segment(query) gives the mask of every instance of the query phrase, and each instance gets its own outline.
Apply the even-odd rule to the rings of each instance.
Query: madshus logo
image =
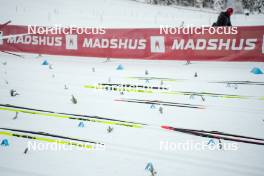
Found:
[[[66,43],[66,49],[77,50],[78,48],[78,39],[77,35],[66,35],[66,41],[65,39]]]
[[[146,48],[147,43],[146,39],[138,38],[109,38],[111,39],[105,38],[84,38],[84,40],[82,46],[84,48],[90,48],[97,49],[95,48],[104,49],[117,49],[134,50],[145,50]]]
[[[0,45],[3,45],[3,31],[0,31]]]
[[[63,37],[57,36],[47,36],[29,35],[22,35],[20,36],[11,36],[7,38],[7,43],[10,44],[19,44],[32,45],[45,46],[49,46],[53,47],[54,46],[58,47],[62,47],[64,42],[63,39]],[[78,36],[76,35],[66,35],[65,38],[65,45],[66,49],[71,50],[77,50],[78,48],[77,44],[78,42]],[[0,39],[1,39],[3,34],[1,32]],[[3,44],[3,41],[0,40],[0,44]]]
[[[180,50],[189,50],[187,49],[196,50],[213,50],[217,51],[224,50],[229,50],[234,51],[243,50],[247,51],[256,49],[257,43],[258,42],[256,38],[249,38],[247,39],[196,39],[198,40],[190,39],[187,40],[183,39],[174,39],[172,43],[172,46],[170,46],[170,49],[175,51]],[[150,39],[151,43],[150,44],[151,52],[154,53],[165,53],[165,40],[164,36],[151,36]],[[264,37],[263,35],[262,48],[262,54],[264,54]]]
[[[147,47],[147,43],[148,43],[147,39],[141,38],[113,38],[109,39],[105,38],[85,38],[82,46],[84,48],[88,48],[113,49],[117,49],[136,50],[145,50]],[[165,53],[165,47],[164,36],[151,36],[150,39],[150,48],[152,53]],[[71,43],[67,42],[67,37],[66,39],[67,45]]]
[[[150,37],[151,45],[150,43],[151,52],[154,53],[165,53],[165,44],[164,37],[162,36],[152,36]]]

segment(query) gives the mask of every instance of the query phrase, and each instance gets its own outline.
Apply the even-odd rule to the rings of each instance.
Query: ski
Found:
[[[15,56],[22,58],[24,58],[22,55],[13,53],[12,52],[2,51],[1,52]]]
[[[246,81],[220,81],[218,82],[208,82],[211,83],[216,83],[231,84],[235,84],[240,85],[238,84],[243,85],[264,85],[264,82],[260,82]]]
[[[62,144],[66,145],[70,145],[90,149],[94,148],[94,145],[103,145],[101,146],[105,145],[102,143],[91,141],[74,138],[62,136],[59,135],[42,132],[38,132],[23,130],[7,128],[0,128],[0,135],[6,136],[10,136],[14,137],[30,139],[40,141],[54,143]],[[84,143],[88,143],[93,145],[88,145]]]
[[[238,142],[253,144],[260,145],[264,145],[264,139],[257,138],[244,136],[240,135],[225,133],[216,131],[212,131],[198,130],[190,129],[178,128],[164,125],[160,127],[167,130],[169,130],[184,133],[197,136],[209,138],[221,139],[226,140]]]
[[[7,21],[6,23],[2,24],[0,24],[0,29],[4,28],[6,26],[11,23],[11,20]]]
[[[39,115],[47,117],[61,118],[74,120],[85,121],[93,122],[98,123],[109,125],[116,125],[134,128],[141,128],[147,124],[119,120],[115,119],[106,118],[95,116],[82,115],[78,114],[73,114],[57,112],[43,110],[30,108],[25,107],[17,106],[6,104],[7,105],[1,104],[0,105],[0,110],[7,111],[22,113],[28,114]]]
[[[134,80],[155,80],[160,81],[175,82],[180,81],[184,81],[187,79],[179,79],[167,78],[153,77],[126,77],[126,78]]]
[[[115,84],[105,83],[101,83],[97,85],[104,87],[108,88],[106,87],[110,86],[108,87],[121,88],[128,88],[141,89],[145,89],[160,90],[168,90],[168,88],[159,86],[154,86],[140,85],[124,84]]]
[[[159,87],[145,86],[141,85],[121,84],[98,84],[96,85],[85,85],[84,88],[91,89],[96,89],[110,91],[126,92],[135,93],[153,93],[170,94],[175,95],[194,96],[203,96],[220,98],[235,99],[247,99],[251,97],[240,95],[224,94],[205,92],[198,92],[178,91],[171,91],[167,89],[169,88]]]
[[[116,99],[118,100],[114,100],[117,101],[123,102],[136,103],[144,104],[157,105],[170,106],[186,108],[203,109],[205,109],[205,107],[201,105],[196,105],[180,103],[170,102],[155,100],[148,100],[132,99]]]
[[[138,80],[156,80],[161,81],[174,82],[178,82],[189,81],[191,80],[183,79],[166,78],[156,77],[126,77],[127,79]],[[225,84],[229,84],[246,85],[264,85],[264,82],[245,81],[211,81],[207,82],[204,83],[214,83]]]
[[[177,94],[191,96],[206,96],[211,97],[222,98],[237,99],[247,99],[250,97],[246,96],[239,95],[225,94],[214,93],[206,92],[196,92],[180,91],[172,91],[168,92],[165,93],[169,94]]]

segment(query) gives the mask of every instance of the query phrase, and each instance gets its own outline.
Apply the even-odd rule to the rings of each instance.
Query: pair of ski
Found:
[[[205,106],[199,105],[188,104],[182,103],[171,102],[155,100],[148,100],[132,99],[116,99],[118,100],[114,100],[116,101],[132,103],[147,104],[151,105],[168,106],[179,107],[186,108],[201,109],[205,109]]]
[[[106,83],[101,83],[97,85],[99,85],[99,86],[107,88],[108,87],[112,88],[112,87],[117,89],[118,88],[125,88],[140,89],[145,89],[160,90],[168,90],[168,88],[160,86],[154,86],[142,85],[126,84],[122,84]]]
[[[158,128],[188,134],[202,137],[220,139],[238,142],[259,145],[264,145],[264,139],[233,134],[216,131],[197,130],[193,129],[187,129],[171,127],[166,125],[159,126],[159,127],[152,125],[134,122],[123,121],[119,120],[93,116],[92,119],[97,119],[102,120],[104,121],[99,121],[93,120],[89,122],[93,122],[102,123],[104,124],[119,125],[131,128],[135,128],[152,127],[151,129],[156,129]],[[81,116],[83,115],[73,114],[69,115],[68,113],[56,113],[51,111],[39,110],[32,110],[32,108],[21,107],[10,105],[5,105],[1,104],[0,106],[0,110],[10,111],[15,112],[19,112],[28,114],[32,114],[60,118],[65,118],[72,119],[68,117],[77,116]],[[55,137],[73,140],[79,141],[77,139],[56,135],[40,132],[26,131],[14,129],[0,128],[0,130],[6,130],[25,133],[28,134],[28,133],[41,135],[45,135],[51,137]],[[0,132],[0,134],[4,135],[15,136],[10,133],[6,133]],[[29,138],[30,140],[32,136],[24,136],[24,138]],[[81,142],[90,142],[92,141],[79,140]],[[86,118],[90,118],[92,116],[85,116]],[[78,118],[73,120],[79,120]],[[81,121],[84,118],[80,118]],[[129,124],[127,125],[122,125],[124,124]],[[45,138],[44,140],[41,141],[45,141]]]
[[[137,80],[154,80],[159,81],[176,82],[187,81],[187,79],[180,79],[168,78],[152,77],[127,77],[128,79]],[[264,84],[264,82],[247,81],[210,81],[207,83],[214,83],[225,84],[229,84],[246,85],[256,85],[263,86]]]
[[[137,80],[144,80],[142,81],[151,80],[161,81],[168,82],[173,82],[180,81],[184,81],[187,79],[181,79],[167,78],[153,77],[127,77],[128,79]]]
[[[38,115],[48,117],[52,117],[64,119],[68,119],[82,121],[86,121],[91,122],[100,123],[108,125],[116,125],[134,128],[141,128],[141,127],[146,124],[119,120],[114,119],[106,118],[95,116],[84,115],[76,114],[65,113],[49,111],[38,109],[29,108],[25,107],[11,105],[5,104],[7,105],[1,104],[0,105],[0,110],[8,111],[13,112],[29,114]]]
[[[197,130],[191,129],[177,128],[165,125],[164,124],[161,128],[172,131],[180,132],[183,133],[197,136],[209,138],[220,139],[237,142],[252,144],[260,145],[264,145],[264,139],[257,138],[240,135],[226,133],[217,131],[213,131]]]
[[[215,93],[205,92],[199,92],[179,91],[171,91],[167,88],[161,87],[155,87],[151,88],[148,86],[124,84],[107,84],[101,83],[97,85],[85,85],[84,88],[91,89],[97,89],[113,91],[123,92],[127,92],[146,93],[158,93],[165,94],[180,95],[194,97],[192,96],[211,97],[219,98],[234,99],[245,99],[254,98],[260,100],[264,100],[264,97],[253,97],[240,95],[226,94]]]
[[[256,85],[263,86],[264,84],[264,82],[260,82],[248,81],[221,81],[217,82],[208,82],[211,83],[218,83],[229,84],[244,85]]]
[[[55,143],[64,145],[68,145],[82,148],[89,149],[94,149],[99,146],[104,146],[104,144],[103,143],[85,140],[74,138],[59,135],[43,132],[36,132],[32,131],[15,129],[7,128],[0,128],[0,135],[7,136],[15,137],[20,138],[25,138],[27,139],[39,141],[51,143]]]

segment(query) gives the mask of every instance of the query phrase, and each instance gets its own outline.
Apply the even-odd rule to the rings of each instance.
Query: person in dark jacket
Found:
[[[214,23],[213,26],[232,26],[230,18],[233,13],[233,8],[228,8],[225,12],[221,12],[219,16],[218,17],[217,22]]]

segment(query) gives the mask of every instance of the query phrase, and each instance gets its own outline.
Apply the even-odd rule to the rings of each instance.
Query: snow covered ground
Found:
[[[49,115],[18,113],[18,117],[14,120],[15,112],[8,111],[0,108],[1,123],[0,128],[7,128],[49,133],[64,136],[103,143],[106,150],[80,150],[80,146],[68,151],[54,151],[50,149],[46,151],[31,150],[24,154],[29,141],[35,141],[39,144],[47,145],[51,143],[12,136],[0,135],[0,142],[7,138],[10,146],[0,146],[0,175],[11,176],[20,175],[99,175],[130,176],[151,175],[144,169],[148,162],[152,162],[158,176],[191,175],[214,175],[218,176],[237,175],[263,175],[264,171],[263,145],[249,144],[225,140],[221,140],[222,146],[235,145],[235,150],[228,150],[228,148],[211,150],[207,148],[203,150],[165,149],[161,142],[172,144],[202,143],[207,144],[212,139],[163,129],[160,125],[167,125],[175,127],[211,131],[216,131],[264,139],[264,100],[263,85],[238,85],[236,90],[233,84],[227,88],[227,84],[210,82],[229,81],[245,81],[264,82],[264,75],[255,75],[250,72],[253,67],[264,69],[263,63],[245,62],[241,63],[223,62],[194,62],[189,65],[179,61],[153,61],[112,59],[108,63],[102,58],[52,56],[45,55],[41,57],[33,54],[22,54],[24,58],[2,53],[0,53],[0,104],[7,104],[57,112],[88,115],[147,124],[140,128],[133,128],[117,125],[109,125],[115,129],[111,133],[107,132],[108,124],[84,121],[84,128],[78,127],[81,120],[74,120],[66,118],[59,118]],[[28,24],[47,25],[56,24],[86,26],[125,27],[157,27],[161,24],[179,25],[183,20],[186,24],[211,24],[217,15],[210,13],[181,10],[168,7],[152,6],[124,0],[72,1],[35,1],[6,1],[1,3],[0,11],[1,15],[0,19],[1,23],[11,19],[13,24]],[[84,88],[85,85],[96,85],[100,83],[113,83],[141,85],[161,86],[161,81],[157,78],[171,78],[177,81],[164,80],[162,86],[167,88],[171,91],[205,92],[246,96],[246,98],[231,98],[204,96],[205,102],[198,96],[191,100],[189,95],[162,93],[139,93],[111,91],[90,89]],[[159,104],[151,109],[151,105],[116,101],[122,99],[156,100],[197,105],[201,105],[204,109],[168,106],[163,106],[163,114],[159,112]],[[263,25],[263,16],[250,16],[234,15],[233,23],[239,25]],[[10,89],[16,90],[20,95],[14,97],[10,96]],[[76,96],[78,103],[74,104],[70,101],[72,95]],[[129,77],[154,77],[154,79],[133,79]],[[125,70],[115,70],[120,63]],[[46,59],[51,66],[42,65]],[[220,142],[214,138],[215,146]],[[199,77],[193,77],[196,71]],[[147,69],[149,75],[144,75]]]
[[[88,84],[107,83],[110,77],[112,83],[127,83],[141,85],[160,85],[160,81],[150,80],[149,84],[142,80],[131,80],[126,77],[133,76],[144,76],[146,69],[151,77],[187,79],[183,81],[169,82],[164,81],[164,87],[168,87],[172,90],[193,91],[202,91],[218,93],[224,93],[259,97],[263,96],[263,86],[247,85],[238,85],[238,89],[228,88],[226,84],[208,83],[210,81],[244,80],[253,81],[264,81],[264,77],[250,74],[251,67],[257,66],[263,69],[263,63],[217,63],[195,62],[187,66],[183,62],[161,61],[151,61],[115,60],[104,63],[104,59],[50,56],[45,56],[38,58],[34,55],[26,55],[24,59],[5,54],[1,54],[1,66],[1,104],[7,104],[60,112],[90,115],[95,115],[108,118],[145,123],[152,126],[138,129],[123,127],[113,125],[114,131],[108,134],[107,129],[108,125],[85,122],[85,128],[78,128],[79,121],[19,113],[17,119],[13,120],[15,112],[1,111],[1,127],[45,132],[105,143],[106,151],[81,151],[77,150],[56,152],[52,151],[31,151],[26,155],[22,153],[27,146],[27,139],[7,137],[10,141],[10,147],[0,147],[1,157],[0,163],[2,175],[70,175],[74,174],[83,175],[146,175],[144,168],[147,162],[152,161],[159,175],[263,175],[263,146],[251,144],[235,143],[238,147],[237,151],[214,150],[193,151],[175,150],[169,151],[161,150],[160,142],[207,142],[211,139],[158,129],[158,126],[167,125],[178,127],[218,131],[254,137],[263,138],[263,101],[252,98],[246,99],[230,99],[210,97],[206,97],[204,102],[198,97],[192,100],[188,96],[138,93],[132,93],[124,92],[123,96],[119,92],[87,89],[82,87]],[[204,105],[206,109],[193,109],[164,106],[164,113],[160,114],[157,107],[151,110],[150,105],[136,104],[114,101],[121,98],[131,98],[166,101]],[[14,88],[20,95],[12,98],[8,92]],[[41,64],[45,60],[52,64],[53,70]],[[72,104],[70,100],[72,94],[78,99],[78,104]],[[115,70],[120,63],[124,66],[124,70]],[[198,72],[198,77],[194,78],[194,72]],[[65,83],[69,89],[64,89]],[[1,139],[7,138],[1,135]],[[225,144],[230,142],[223,140]]]
[[[22,0],[12,0],[8,1],[0,0],[1,4],[0,8],[1,18],[1,24],[11,19],[14,24],[29,25],[40,25],[44,26],[59,25],[72,25],[90,27],[119,27],[123,28],[128,27],[138,28],[145,27],[160,27],[160,25],[180,26],[183,20],[186,27],[191,25],[196,26],[208,25],[210,26],[216,21],[218,14],[212,11],[208,12],[187,10],[180,8],[150,5],[128,0],[80,0],[76,1],[72,0],[47,0],[43,1],[37,0],[27,0],[26,2]],[[264,25],[264,14],[258,14],[247,16],[240,14],[234,14],[232,17],[232,22],[234,26]]]

